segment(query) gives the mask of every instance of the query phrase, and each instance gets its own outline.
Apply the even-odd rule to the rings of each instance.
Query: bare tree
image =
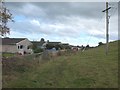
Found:
[[[7,23],[10,21],[14,22],[13,21],[15,20],[12,20],[12,15],[8,9],[6,8],[5,4],[6,3],[2,1],[4,0],[0,0],[0,34],[1,36],[5,36],[6,34],[10,34],[10,28],[7,27]]]

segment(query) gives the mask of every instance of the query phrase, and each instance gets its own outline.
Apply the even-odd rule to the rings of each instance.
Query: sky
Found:
[[[101,11],[103,11],[106,7],[105,6],[105,2],[7,2],[5,5],[10,11],[13,14],[13,18],[15,22],[9,22],[8,24],[8,28],[9,26],[11,30],[9,35],[6,36],[13,38],[27,38],[32,41],[40,41],[41,38],[44,38],[46,42],[47,40],[52,41],[56,41],[64,43],[68,43],[71,45],[77,45],[81,46],[82,45],[86,46],[88,44],[91,46],[97,46],[99,42],[101,42],[105,43],[106,41],[106,28],[105,23],[106,25],[105,18],[105,13]],[[109,41],[119,40],[118,39],[118,3],[116,2],[110,2],[108,7],[112,7],[109,11],[110,18],[109,23]]]

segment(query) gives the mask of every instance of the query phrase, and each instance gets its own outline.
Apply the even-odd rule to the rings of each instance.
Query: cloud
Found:
[[[30,21],[31,23],[32,24],[38,26],[42,25],[40,23],[40,22],[34,19]]]
[[[27,3],[23,2],[25,3],[21,3],[9,2],[11,3],[7,3],[8,8],[16,10],[16,13],[14,12],[16,14],[20,14],[20,13],[30,17],[37,17],[39,18],[41,16],[46,16],[46,18],[51,19],[53,19],[54,17],[54,19],[59,16],[72,16],[72,15],[84,17],[89,18],[100,18],[97,16],[101,15],[101,12],[104,8],[105,10],[105,3],[101,2],[97,3],[99,2],[87,2],[89,3],[83,2],[59,2],[61,3],[57,2],[41,2]]]
[[[79,40],[83,38],[82,43],[85,43],[91,35],[95,40],[99,42],[99,39],[105,40],[105,13],[101,13],[103,12],[101,11],[105,9],[105,3],[103,2],[82,2],[77,3],[73,2],[59,2],[61,3],[55,2],[38,2],[26,3],[28,2],[21,3],[9,2],[5,5],[9,8],[16,20],[14,24],[10,23],[9,24],[10,28],[15,32],[20,34],[27,34],[26,38],[27,37],[29,36],[29,39],[32,33],[34,35],[33,38],[37,37],[45,37],[48,39],[60,40],[62,41],[64,40],[69,42],[73,41],[73,43],[79,43]],[[117,16],[117,11],[115,14],[111,16],[110,20],[110,31],[109,29],[110,35],[110,39],[112,40],[116,40],[117,37],[118,27],[116,20],[118,19]],[[116,7],[117,3],[109,3],[112,5]],[[116,9],[112,9],[109,13],[111,15],[111,13]]]

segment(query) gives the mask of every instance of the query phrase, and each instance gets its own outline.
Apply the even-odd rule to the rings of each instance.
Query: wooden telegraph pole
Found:
[[[108,34],[109,26],[109,19],[108,10],[112,8],[110,6],[108,9],[108,2],[106,2],[106,9],[101,12],[106,12],[106,56],[108,53],[108,49],[109,37],[109,32]]]

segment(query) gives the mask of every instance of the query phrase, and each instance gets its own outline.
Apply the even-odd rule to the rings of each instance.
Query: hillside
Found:
[[[16,87],[35,88],[76,88],[117,88],[118,86],[118,41],[114,41],[109,44],[109,53],[106,57],[105,52],[105,45],[90,49],[82,53],[80,52],[75,53],[77,54],[68,54],[54,58],[53,60],[47,61],[40,61],[40,63],[38,63],[38,58],[34,60],[33,60],[32,56],[23,58],[24,57],[14,57],[6,59],[3,58],[3,86],[4,88],[11,87]]]

